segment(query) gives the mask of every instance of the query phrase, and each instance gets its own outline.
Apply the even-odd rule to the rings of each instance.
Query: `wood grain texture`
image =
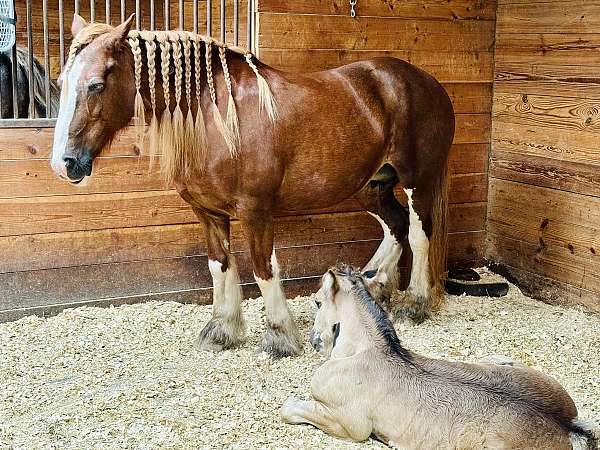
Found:
[[[600,100],[600,77],[595,66],[577,65],[575,60],[562,64],[543,63],[543,56],[540,62],[513,62],[500,58],[496,60],[494,91],[499,94],[521,94],[584,98],[588,100]]]
[[[540,187],[491,178],[488,211],[488,232],[521,240],[537,246],[542,254],[546,249],[556,247],[567,250],[569,254],[582,259],[599,261],[600,235],[600,198]]]
[[[496,178],[566,191],[600,197],[600,166],[591,164],[557,160],[553,158],[528,155],[510,152],[504,152],[496,149],[490,160],[490,176]]]
[[[494,261],[516,268],[520,271],[519,276],[514,281],[524,288],[527,294],[548,302],[564,304],[578,304],[583,305],[594,311],[600,311],[600,263],[599,258],[592,260],[573,255],[566,249],[556,246],[550,246],[540,253],[538,246],[521,240],[501,235],[489,233],[487,244],[487,258]]]
[[[50,168],[48,160],[42,159],[2,161],[2,169],[0,173],[0,198],[44,196],[53,195],[71,195],[128,192],[169,189],[167,184],[162,180],[158,163],[151,169],[148,157],[117,157],[115,158],[96,158],[94,162],[93,176],[87,179],[85,183],[74,185],[58,178]]]
[[[357,15],[361,16],[426,18],[454,20],[466,19],[477,20],[495,20],[496,1],[451,0],[447,1],[427,0],[361,0],[356,7]],[[299,0],[292,2],[285,0],[258,0],[258,12],[294,13],[302,14],[337,15],[349,15],[349,3],[344,0]]]
[[[516,33],[520,34],[531,33],[548,33],[551,29],[552,33],[591,33],[598,30],[600,26],[600,3],[596,0],[555,0],[542,3],[531,2],[513,3],[500,1],[498,5],[496,30],[498,34]]]
[[[437,50],[451,47],[455,51],[491,51],[493,47],[493,36],[494,22],[469,20],[464,21],[422,20],[407,18],[373,17],[359,17],[355,19],[348,16],[335,16],[304,14],[282,14],[260,13],[259,44],[261,48],[279,48],[286,49],[305,48],[361,50]]]
[[[496,33],[495,60],[499,63],[507,61],[511,63],[540,63],[558,65],[577,65],[594,66],[597,62],[597,53],[600,46],[600,33],[584,33],[555,33],[551,28],[544,33],[533,34],[513,33]]]
[[[495,93],[492,116],[503,122],[515,123],[525,126],[535,126],[546,127],[561,130],[595,134],[597,139],[600,134],[600,100],[591,100],[579,98],[527,95],[529,94],[503,94]]]

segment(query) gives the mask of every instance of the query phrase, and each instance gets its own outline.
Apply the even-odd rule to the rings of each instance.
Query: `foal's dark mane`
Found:
[[[365,310],[371,317],[377,329],[378,333],[390,354],[400,357],[403,361],[413,363],[413,358],[411,352],[403,347],[387,314],[366,288],[364,281],[364,275],[357,269],[348,265],[340,265],[333,269],[334,275],[345,277],[349,279],[353,285],[352,292],[360,301]]]

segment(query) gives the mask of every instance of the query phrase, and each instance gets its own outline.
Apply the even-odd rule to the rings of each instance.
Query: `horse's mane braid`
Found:
[[[141,94],[144,57],[148,72],[148,84],[152,114],[150,121],[149,144],[152,157],[162,149],[161,168],[164,176],[170,183],[176,179],[186,179],[203,168],[207,151],[207,137],[201,102],[201,71],[203,58],[206,68],[206,78],[211,100],[210,108],[215,126],[223,138],[232,158],[236,157],[240,143],[239,123],[227,58],[227,52],[241,55],[256,76],[259,101],[258,107],[259,113],[264,111],[272,122],[277,118],[276,104],[268,83],[259,71],[253,53],[238,47],[228,46],[209,37],[185,31],[145,31],[131,30],[127,40],[133,55],[136,94],[134,108],[138,130],[137,137],[138,145],[142,147],[145,107]],[[100,23],[93,23],[81,30],[72,42],[65,68],[65,75],[70,70],[78,52],[96,38],[113,30],[112,26]],[[225,120],[218,109],[215,82],[212,65],[212,48],[217,49],[228,99]],[[161,118],[157,117],[156,87],[157,71],[155,62],[160,50],[160,71],[164,94],[165,110]],[[171,114],[170,72],[171,62],[175,68],[174,84],[175,108]],[[196,114],[194,118],[192,107],[192,73],[194,73]],[[185,116],[181,108],[182,93],[184,89],[187,108]],[[204,42],[204,58],[200,56]],[[193,59],[191,54],[192,46],[194,51]]]

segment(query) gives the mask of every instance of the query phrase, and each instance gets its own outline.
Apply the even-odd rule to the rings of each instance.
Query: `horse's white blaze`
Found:
[[[66,81],[67,89],[63,91],[61,95],[59,112],[55,128],[54,135],[51,165],[56,174],[66,178],[67,174],[65,165],[63,158],[67,149],[69,134],[69,129],[74,116],[76,105],[78,84],[85,65],[80,56],[77,56],[74,61],[72,67],[66,77]]]
[[[429,241],[424,231],[422,222],[415,210],[414,210],[412,197],[413,193],[413,189],[403,189],[408,197],[409,215],[409,231],[408,236],[409,242],[413,255],[413,260],[409,290],[416,295],[424,297],[428,297],[430,288],[428,256],[429,250]]]
[[[402,246],[395,238],[387,224],[376,214],[369,212],[380,224],[384,233],[384,237],[377,250],[371,259],[364,268],[364,271],[375,270],[383,266],[385,273],[389,279],[394,279],[397,269],[397,265],[402,253]]]
[[[282,287],[280,281],[280,272],[278,263],[274,249],[271,256],[272,277],[268,280],[264,280],[254,274],[257,283],[259,287],[264,300],[267,318],[271,323],[278,324],[283,324],[290,320],[290,314]]]
[[[222,265],[219,261],[209,260],[209,268],[213,281],[213,303],[214,315],[227,318],[236,315],[240,307],[242,299],[242,292],[237,267],[235,263],[234,257],[230,254],[228,267],[226,271],[222,271]]]

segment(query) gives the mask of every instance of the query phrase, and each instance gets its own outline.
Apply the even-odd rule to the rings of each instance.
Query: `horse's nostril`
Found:
[[[76,164],[76,162],[75,158],[71,157],[64,157],[63,160],[64,161],[66,170],[68,171],[74,168]]]

